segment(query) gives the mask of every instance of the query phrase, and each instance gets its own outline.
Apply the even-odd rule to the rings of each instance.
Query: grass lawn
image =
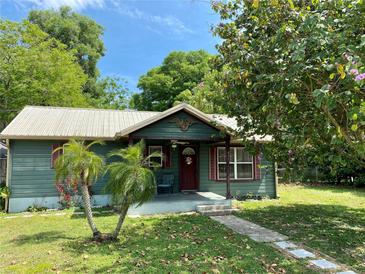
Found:
[[[269,200],[257,202],[238,202],[237,205],[241,210],[237,215],[246,219],[283,233],[287,235],[292,239],[303,243],[312,248],[317,249],[354,268],[360,272],[365,273],[365,190],[323,186],[313,186],[279,185],[280,200]]]
[[[254,242],[247,238],[235,233],[206,217],[198,215],[173,215],[128,219],[120,242],[99,244],[89,241],[90,232],[83,217],[70,214],[63,216],[41,216],[37,215],[30,218],[19,217],[12,219],[0,218],[0,273],[61,273],[65,272],[96,273],[114,272],[123,273],[169,273],[279,273],[308,273],[314,273],[295,260],[286,258],[273,248],[267,245]],[[100,215],[95,219],[102,231],[110,231],[114,226],[117,220],[115,215]]]

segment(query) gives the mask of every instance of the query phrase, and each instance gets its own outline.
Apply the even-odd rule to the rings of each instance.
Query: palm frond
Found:
[[[128,204],[135,204],[140,205],[153,197],[156,191],[156,182],[154,173],[146,165],[150,157],[156,157],[160,154],[153,154],[147,157],[144,157],[144,150],[145,146],[143,141],[129,147],[113,151],[107,155],[110,157],[117,157],[119,160],[108,165],[107,170],[109,174],[109,180],[105,189],[107,192],[112,194],[113,201],[116,203],[127,200]]]

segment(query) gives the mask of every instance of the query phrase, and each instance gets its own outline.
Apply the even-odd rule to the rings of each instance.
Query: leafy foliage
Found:
[[[72,51],[78,62],[87,76],[88,74],[88,79],[84,87],[84,91],[89,94],[92,98],[98,98],[101,94],[97,87],[97,77],[99,76],[99,72],[96,66],[97,62],[104,54],[105,50],[103,40],[102,42],[103,27],[98,24],[93,20],[86,16],[81,15],[72,11],[70,7],[63,6],[58,11],[52,10],[34,10],[29,13],[28,20],[32,23],[37,25],[45,32],[62,43],[67,46],[67,49]]]
[[[68,51],[65,46],[55,39],[50,37],[36,26],[27,22],[17,23],[8,21],[0,20],[0,119],[4,126],[14,117],[16,113],[26,105],[76,106],[87,106],[86,101],[81,91],[86,79],[86,77],[80,67],[76,62],[75,58],[72,52]]]
[[[215,64],[223,71],[221,78],[224,100],[223,108],[229,115],[237,117],[243,137],[268,134],[273,136],[274,142],[267,147],[276,160],[280,160],[290,166],[307,164],[327,166],[332,174],[336,174],[339,170],[356,166],[364,167],[365,151],[364,141],[365,111],[365,69],[364,65],[365,41],[364,31],[365,21],[358,19],[364,17],[365,7],[361,1],[346,0],[342,1],[260,1],[236,0],[227,2],[213,2],[213,8],[221,15],[221,21],[213,31],[224,40],[218,48],[220,55]]]
[[[143,141],[140,142],[132,146],[115,151],[109,154],[110,157],[117,157],[121,160],[119,161],[111,163],[108,167],[108,171],[110,175],[110,178],[106,186],[106,191],[111,193],[113,198],[116,203],[120,203],[121,200],[126,200],[129,205],[136,203],[140,205],[152,198],[156,191],[156,182],[153,170],[148,167],[149,159],[155,157],[159,157],[159,153],[153,153],[146,157],[144,155],[145,145]]]
[[[213,70],[206,73],[201,82],[195,87],[191,90],[185,90],[178,95],[176,97],[175,105],[184,102],[189,104],[202,111],[206,113],[223,113],[221,105],[221,96],[222,98],[220,83],[217,79],[218,79],[219,71]]]
[[[211,56],[206,52],[202,50],[197,51],[186,52],[178,51],[171,52],[164,60],[161,66],[153,68],[144,75],[141,76],[138,83],[138,87],[142,90],[142,93],[133,95],[132,100],[132,107],[141,110],[149,110],[162,111],[172,107],[177,98],[180,93],[186,90],[191,90],[201,82],[204,76],[209,70],[209,66],[208,62]]]
[[[129,101],[130,92],[128,88],[126,88],[126,82],[121,79],[117,77],[105,77],[98,79],[96,88],[98,89],[98,94],[99,94],[98,98],[90,98],[90,102],[94,107],[106,109],[124,109],[128,107]]]

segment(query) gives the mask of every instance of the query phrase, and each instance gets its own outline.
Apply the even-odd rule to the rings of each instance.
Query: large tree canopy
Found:
[[[61,7],[58,11],[52,10],[34,10],[29,13],[28,20],[32,23],[38,25],[42,30],[66,45],[69,50],[72,50],[77,58],[78,62],[88,76],[88,80],[83,90],[88,93],[91,97],[96,98],[102,96],[102,90],[98,88],[96,83],[99,72],[96,66],[99,59],[103,56],[105,51],[104,44],[102,40],[103,28],[93,20],[86,16],[81,15],[72,11],[70,7]]]
[[[82,92],[82,88],[87,78],[78,64],[72,52],[68,51],[64,45],[55,39],[50,37],[36,26],[28,22],[18,23],[0,20],[0,115],[1,127],[5,126],[25,105],[77,106],[86,106],[87,104]]]
[[[224,108],[227,113],[238,118],[239,123],[242,127],[241,134],[247,138],[255,134],[268,134],[274,136],[274,142],[271,147],[274,157],[285,159],[290,163],[299,161],[304,154],[306,160],[321,164],[329,163],[332,172],[352,162],[362,167],[365,159],[364,147],[365,103],[365,34],[365,5],[360,1],[351,0],[331,1],[257,0],[234,0],[226,2],[213,2],[213,8],[221,15],[221,23],[216,26],[215,33],[224,40],[218,48],[220,55],[216,63],[219,68],[223,70],[221,83],[224,88]]]
[[[212,71],[207,72],[199,84],[191,90],[187,89],[180,93],[176,98],[175,105],[184,102],[189,104],[202,111],[206,113],[223,113],[223,110],[221,106],[221,100],[222,98],[220,82],[217,80],[219,76],[219,72],[215,70],[210,70]]]
[[[155,67],[139,78],[138,86],[142,91],[142,93],[133,95],[133,107],[134,107],[140,110],[151,110],[162,111],[172,106],[177,99],[176,97],[182,92],[186,90],[191,90],[199,84],[206,73],[210,69],[208,62],[211,56],[206,52],[202,50],[197,51],[185,52],[178,51],[170,53],[164,60],[161,66]]]

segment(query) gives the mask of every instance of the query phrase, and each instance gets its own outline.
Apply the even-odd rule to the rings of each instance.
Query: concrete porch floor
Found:
[[[143,215],[156,214],[169,213],[190,212],[196,210],[196,206],[201,205],[224,205],[231,206],[231,200],[226,200],[223,196],[210,192],[196,192],[192,193],[185,193],[165,194],[161,194],[157,195],[154,199],[146,203],[139,207],[131,207],[128,212],[128,215]]]

